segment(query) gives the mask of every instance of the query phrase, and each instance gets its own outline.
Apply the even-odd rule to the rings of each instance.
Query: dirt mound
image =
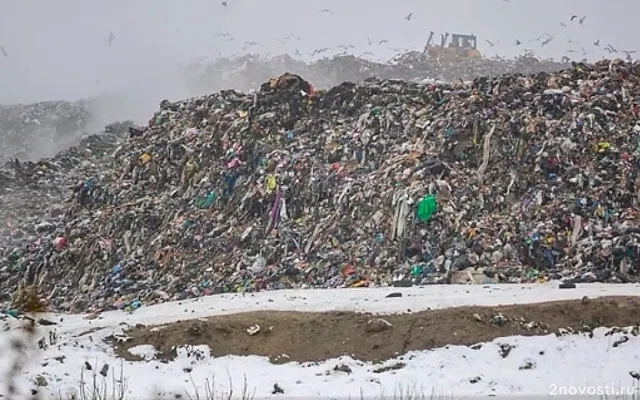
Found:
[[[176,347],[188,345],[209,345],[212,356],[241,355],[255,355],[268,356],[274,363],[294,361],[302,362],[319,361],[346,355],[365,361],[383,361],[414,350],[424,350],[450,345],[475,345],[501,337],[520,335],[527,336],[581,332],[588,334],[596,327],[615,326],[637,326],[629,332],[637,336],[640,319],[640,297],[612,297],[589,299],[585,297],[581,300],[495,307],[463,307],[412,313],[383,316],[345,312],[312,313],[296,312],[269,312],[261,311],[178,322],[157,327],[139,326],[129,331],[130,341],[116,343],[115,339],[110,339],[118,355],[128,360],[140,360],[127,350],[146,343],[155,347],[158,360],[167,361],[176,358]],[[253,335],[248,332],[259,325],[259,331]]]

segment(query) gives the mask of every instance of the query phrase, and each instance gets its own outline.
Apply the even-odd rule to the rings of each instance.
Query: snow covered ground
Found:
[[[203,346],[179,350],[176,361],[165,363],[155,360],[152,346],[139,346],[135,351],[148,359],[142,362],[125,362],[116,359],[112,350],[102,339],[135,324],[161,324],[186,319],[256,310],[305,311],[332,311],[336,310],[389,313],[473,305],[488,306],[579,299],[583,296],[640,296],[640,285],[579,285],[577,289],[560,290],[556,283],[527,285],[453,286],[429,286],[422,288],[384,288],[263,292],[249,295],[221,295],[142,308],[131,314],[118,311],[101,314],[100,318],[90,320],[81,315],[46,315],[47,320],[60,321],[55,327],[57,338],[54,344],[29,356],[17,383],[22,393],[28,393],[36,376],[44,377],[48,385],[37,389],[55,399],[78,390],[83,367],[88,360],[98,372],[105,363],[110,365],[109,376],[105,383],[112,387],[112,373],[126,377],[127,399],[138,399],[194,395],[194,384],[203,396],[206,379],[213,379],[216,393],[229,392],[230,382],[235,393],[240,394],[246,377],[248,391],[258,398],[361,398],[393,398],[394,394],[405,393],[446,396],[529,395],[614,395],[633,391],[639,384],[629,373],[640,370],[640,337],[628,335],[629,341],[617,347],[613,345],[624,333],[607,334],[611,329],[597,329],[593,338],[580,335],[502,338],[474,347],[455,346],[411,353],[375,366],[345,357],[320,363],[272,365],[266,358],[232,356],[213,358],[208,356],[209,349]],[[23,330],[11,329],[0,333],[0,394],[6,394],[7,374],[14,358],[8,354],[11,338],[26,336]],[[399,363],[406,364],[403,368],[375,374],[374,369]],[[502,357],[499,350],[507,344],[510,349],[509,357]],[[384,298],[389,292],[403,292],[402,298]],[[336,365],[347,365],[351,372],[334,371]],[[285,394],[271,394],[276,383],[284,390]],[[50,337],[42,327],[35,339]],[[85,370],[85,381],[90,380],[92,372]],[[8,321],[14,328],[18,321]]]

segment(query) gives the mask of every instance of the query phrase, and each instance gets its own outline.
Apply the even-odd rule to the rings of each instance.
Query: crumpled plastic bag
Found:
[[[421,200],[418,206],[418,210],[417,212],[418,218],[421,222],[425,222],[430,220],[433,215],[437,212],[438,206],[436,198],[432,195],[428,195]]]

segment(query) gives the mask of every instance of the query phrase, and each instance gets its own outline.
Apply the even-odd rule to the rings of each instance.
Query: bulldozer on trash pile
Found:
[[[472,34],[452,34],[446,33],[441,35],[441,40],[439,45],[431,42],[433,41],[434,32],[432,31],[426,44],[423,52],[428,54],[429,58],[444,61],[466,60],[481,59],[482,55],[477,49],[477,37]]]

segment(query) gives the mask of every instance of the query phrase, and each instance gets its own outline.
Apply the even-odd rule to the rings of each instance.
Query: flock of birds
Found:
[[[603,48],[610,54],[617,54],[621,53],[625,54],[628,61],[632,62],[632,54],[636,54],[636,50],[622,50],[616,48],[610,44],[608,44]],[[530,42],[539,42],[542,49],[555,38],[550,33],[545,33],[535,39],[531,39]],[[588,55],[587,50],[578,42],[573,40],[567,36],[567,44],[577,44],[581,50],[579,51],[573,48],[566,50],[566,53],[571,54],[576,53],[580,53],[584,56]],[[576,20],[581,27],[584,23],[586,16],[572,15],[569,20],[570,23]],[[493,47],[500,42],[493,42],[486,40],[490,47]],[[522,41],[518,39],[515,39],[515,46],[522,46]],[[600,40],[598,39],[593,42],[593,46],[600,47]],[[533,54],[533,49],[524,49],[525,54]],[[563,27],[567,27],[566,23],[561,21],[560,24]]]
[[[616,54],[623,53],[629,62],[633,61],[632,55],[636,53],[636,50],[621,50],[608,43],[603,49],[610,54]],[[578,42],[573,40],[567,36],[568,45],[577,44],[580,50],[573,48],[566,50],[566,54],[574,54],[579,53],[583,56],[588,56],[588,51]],[[542,49],[556,38],[547,32],[538,37],[528,41],[531,42],[539,42]],[[569,19],[569,23],[573,23],[577,22],[580,26],[583,26],[587,16],[572,15]],[[336,55],[344,55],[349,53],[349,50],[354,50],[356,46],[350,45],[339,45],[338,48],[342,49],[342,53]],[[312,56],[325,53],[332,49],[324,47],[305,54]],[[250,47],[259,46],[259,43],[252,41],[246,41],[242,47],[242,51],[247,51]],[[292,33],[283,39],[273,39],[282,44],[291,39],[301,40]],[[388,49],[398,53],[409,51],[410,49],[395,48],[388,46]],[[527,56],[536,55],[532,49],[523,48],[523,54]],[[217,34],[223,37],[230,41],[234,40],[233,36],[228,33]],[[330,9],[326,8],[319,11],[330,16],[335,13]],[[495,47],[500,41],[494,42],[486,39],[486,43],[491,47]],[[411,21],[413,13],[411,12],[403,18],[408,21]],[[593,41],[593,46],[600,47],[600,39]],[[515,38],[515,45],[520,46],[524,43],[520,40]],[[378,41],[378,45],[388,44],[387,39]],[[375,44],[371,39],[367,37],[368,45],[372,46]],[[369,50],[359,56],[374,55]],[[568,27],[567,23],[561,20],[560,25],[563,27]],[[294,54],[298,56],[303,54],[296,48]],[[228,3],[224,0],[222,6],[227,7]],[[566,60],[571,58],[565,55],[561,59]],[[501,0],[505,2],[509,2],[509,0]]]
[[[632,61],[632,55],[636,53],[636,50],[625,50],[619,49],[608,43],[603,49],[610,54],[625,54],[627,61]],[[577,44],[579,49],[572,47],[565,51],[568,54],[582,54],[582,56],[588,56],[588,51],[578,42],[573,40],[567,36],[567,41],[568,45]],[[369,48],[377,43],[378,46],[387,45],[387,49],[393,51],[397,54],[411,51],[412,49],[397,48],[389,46],[386,39],[374,42],[368,37],[367,38]],[[539,42],[542,49],[556,38],[547,32],[538,37],[527,42]],[[290,40],[301,41],[301,38],[292,33],[283,38],[276,38],[273,40],[283,45]],[[343,51],[335,55],[341,55],[352,54],[351,51],[356,49],[356,46],[350,45],[340,45],[336,47]],[[324,54],[334,49],[325,47],[304,53],[312,57]],[[578,23],[581,27],[587,18],[586,16],[572,15],[569,19],[568,23]],[[247,52],[252,47],[260,46],[260,43],[253,41],[247,41],[240,47],[243,52]],[[235,39],[230,33],[224,32],[215,35],[227,41],[234,41]],[[114,34],[110,32],[106,43],[111,47],[116,38]],[[531,56],[536,54],[533,49],[523,48],[523,55]],[[4,46],[0,46],[0,54],[7,59],[9,55]],[[330,15],[335,14],[330,8],[320,9],[320,13]],[[501,41],[493,41],[486,39],[486,43],[491,47],[498,45]],[[357,56],[373,56],[372,51],[365,51]],[[407,21],[412,21],[413,13],[411,12],[403,18]],[[523,41],[515,38],[515,46],[523,46]],[[600,40],[598,39],[593,42],[593,47],[600,47]],[[301,57],[303,53],[295,48],[294,55]],[[226,8],[228,5],[228,1],[222,1],[221,6]],[[561,21],[560,24],[563,27],[568,27],[567,22]],[[230,56],[233,57],[240,55],[242,53],[237,53]],[[570,59],[565,54],[562,59]],[[222,56],[221,52],[218,49],[218,56]],[[509,2],[509,0],[501,0],[505,2]],[[179,32],[178,28],[175,32]]]

